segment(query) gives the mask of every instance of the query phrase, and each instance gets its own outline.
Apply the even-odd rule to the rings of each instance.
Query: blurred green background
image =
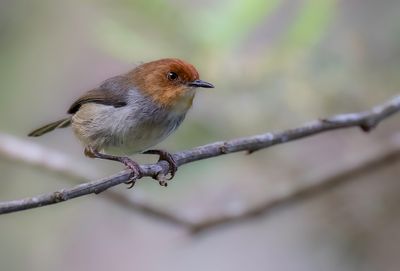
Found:
[[[44,123],[61,118],[74,99],[106,78],[125,72],[138,63],[165,57],[178,57],[194,63],[203,79],[215,84],[216,89],[199,91],[192,109],[180,130],[160,145],[172,152],[211,142],[293,127],[306,121],[339,113],[364,110],[399,93],[400,79],[400,2],[395,0],[251,0],[197,1],[163,0],[148,1],[114,0],[55,1],[51,0],[0,0],[0,131],[66,154],[95,178],[109,175],[122,169],[119,164],[87,159],[82,154],[82,148],[68,128],[36,139],[28,139],[25,134]],[[400,182],[400,168],[398,163],[298,206],[283,209],[269,216],[191,236],[182,228],[127,210],[107,201],[101,196],[88,196],[65,203],[0,217],[0,270],[244,270],[398,270],[400,242]],[[143,198],[150,203],[195,220],[248,208],[269,198],[283,187],[298,185],[313,177],[336,171],[381,149],[400,128],[399,116],[394,116],[368,135],[356,129],[334,132],[254,153],[250,156],[236,154],[194,163],[181,168],[167,190],[151,181],[142,181],[131,190],[120,187],[114,189],[133,198]],[[10,200],[34,195],[73,185],[68,179],[0,158],[0,200]],[[137,156],[138,161],[155,161],[147,157]]]

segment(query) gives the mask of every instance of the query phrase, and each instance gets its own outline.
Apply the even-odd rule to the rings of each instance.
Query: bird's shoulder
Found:
[[[120,75],[108,79],[101,83],[99,87],[93,89],[88,91],[80,97],[72,104],[68,110],[68,114],[73,114],[77,112],[82,105],[88,103],[95,103],[114,106],[115,107],[121,107],[125,106],[128,102],[126,92],[135,88],[130,81],[129,78],[124,75]]]

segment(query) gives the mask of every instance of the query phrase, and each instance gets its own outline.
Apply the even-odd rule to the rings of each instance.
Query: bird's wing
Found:
[[[122,107],[127,104],[126,99],[126,91],[130,88],[128,83],[123,76],[117,76],[107,80],[99,87],[89,91],[85,94],[76,100],[70,107],[68,111],[69,114],[73,114],[77,112],[82,105],[86,103],[97,103],[107,105],[111,105],[115,107]]]

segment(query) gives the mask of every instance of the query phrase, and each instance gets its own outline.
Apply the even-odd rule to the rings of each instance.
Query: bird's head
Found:
[[[185,110],[189,109],[192,104],[196,88],[215,88],[212,84],[199,79],[199,75],[194,66],[182,60],[169,58],[171,59],[162,59],[142,64],[135,68],[129,75],[136,87],[146,95],[150,96],[155,102],[165,107]]]

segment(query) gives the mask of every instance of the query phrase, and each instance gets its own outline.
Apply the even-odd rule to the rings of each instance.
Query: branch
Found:
[[[326,119],[322,119],[307,123],[297,128],[287,130],[281,132],[269,133],[226,141],[213,143],[173,154],[179,166],[192,162],[234,152],[247,151],[251,152],[316,134],[332,130],[353,127],[359,127],[364,131],[369,131],[375,127],[382,120],[400,111],[400,95],[391,100],[368,111],[346,114],[337,115]],[[124,170],[112,176],[98,180],[81,184],[74,187],[53,192],[29,198],[4,202],[0,202],[0,214],[14,212],[43,206],[57,203],[90,194],[97,194],[119,184],[123,183],[129,180],[130,176],[130,170]],[[165,177],[168,173],[168,163],[163,160],[155,164],[142,165],[141,168],[145,176],[149,176],[164,182]]]
[[[75,162],[64,154],[53,151],[28,141],[19,139],[3,133],[0,133],[0,157],[7,160],[25,164],[35,168],[44,169],[51,172],[71,180],[78,181],[94,178],[94,174],[89,173],[95,170],[88,170],[86,165],[84,166],[80,163]]]
[[[119,193],[116,193],[112,191],[108,191],[105,195],[108,199],[124,208],[129,210],[133,210],[141,213],[149,217],[155,218],[174,225],[179,226],[190,231],[198,226],[194,223],[180,216],[165,210],[161,209],[160,207],[154,206],[142,200],[135,198],[128,197]]]
[[[380,154],[351,166],[346,167],[335,173],[318,179],[302,187],[292,187],[287,191],[261,204],[243,211],[239,213],[222,215],[196,223],[189,227],[190,231],[195,234],[221,226],[241,222],[264,215],[268,214],[277,209],[303,201],[330,191],[340,185],[354,180],[363,175],[377,170],[400,161],[400,142],[399,142],[386,151],[382,151]]]
[[[0,133],[0,158],[13,162],[17,162],[28,166],[46,171],[60,176],[75,183],[92,178],[94,174],[90,174],[95,170],[88,169],[87,165],[75,162],[69,157],[63,154],[43,147],[28,141],[19,139],[13,136],[2,133]],[[113,191],[107,191],[104,198],[114,203],[130,210],[136,211],[148,216],[155,218],[180,226],[187,228],[192,225],[174,214],[153,206],[140,197],[131,198],[124,194]]]

